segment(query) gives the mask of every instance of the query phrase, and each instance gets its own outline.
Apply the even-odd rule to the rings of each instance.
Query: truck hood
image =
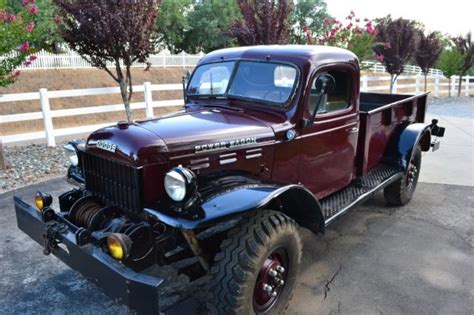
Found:
[[[131,124],[120,123],[114,126],[101,129],[90,135],[87,144],[87,150],[102,155],[130,162],[138,166],[164,161],[171,157],[176,157],[201,151],[216,149],[225,145],[240,144],[268,141],[274,139],[274,134],[272,128],[261,121],[240,111],[221,109],[201,109],[199,110],[178,112],[169,116],[156,119],[138,121]],[[108,145],[104,147],[104,143]]]

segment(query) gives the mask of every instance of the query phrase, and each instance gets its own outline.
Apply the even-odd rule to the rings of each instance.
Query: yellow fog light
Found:
[[[48,207],[51,205],[52,201],[52,196],[48,194],[42,193],[39,191],[38,191],[35,196],[35,203],[37,208],[41,213],[44,209],[44,208]]]
[[[112,257],[118,260],[122,260],[128,257],[129,253],[130,253],[131,241],[127,235],[119,233],[111,233],[107,238],[107,247],[109,252]]]

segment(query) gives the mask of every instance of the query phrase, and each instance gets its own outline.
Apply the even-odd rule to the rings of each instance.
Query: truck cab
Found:
[[[424,124],[427,95],[391,95],[360,93],[360,70],[356,56],[347,50],[322,46],[275,46],[235,47],[216,51],[202,57],[185,86],[183,110],[167,116],[132,122],[120,122],[92,133],[85,143],[73,142],[65,146],[72,163],[68,173],[68,180],[78,187],[59,196],[60,209],[51,209],[51,196],[40,191],[36,197],[36,209],[15,197],[18,226],[43,246],[46,254],[53,254],[97,283],[110,295],[139,312],[158,312],[158,289],[163,280],[141,272],[153,265],[178,264],[177,271],[192,278],[209,277],[209,310],[218,313],[280,313],[286,308],[297,280],[302,248],[298,225],[319,233],[340,216],[382,189],[389,204],[401,206],[410,201],[415,190],[421,166],[421,152],[437,149],[444,130],[435,122]]]

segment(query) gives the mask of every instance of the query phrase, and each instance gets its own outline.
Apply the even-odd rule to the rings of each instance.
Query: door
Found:
[[[310,120],[320,97],[321,99],[314,121],[307,126],[303,127],[302,134],[301,152],[302,152],[299,169],[299,181],[314,193],[318,198],[322,198],[347,186],[353,178],[355,167],[356,150],[359,126],[359,118],[357,110],[357,103],[358,79],[357,70],[340,68],[334,69],[328,68],[322,71],[318,71],[313,77],[311,87],[307,92],[304,117]],[[320,96],[315,87],[316,78],[322,73],[328,73],[335,78],[335,89],[327,95]]]

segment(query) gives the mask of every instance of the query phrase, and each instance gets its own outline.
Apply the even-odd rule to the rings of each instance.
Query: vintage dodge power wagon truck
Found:
[[[92,133],[85,142],[72,142],[65,146],[71,161],[67,179],[78,187],[59,196],[59,209],[52,209],[52,196],[42,191],[35,196],[36,209],[15,197],[16,214],[19,228],[44,246],[44,254],[51,253],[95,283],[112,297],[140,313],[158,313],[159,287],[163,279],[144,272],[149,266],[171,264],[192,280],[204,276],[209,278],[209,311],[227,314],[280,313],[288,306],[296,281],[302,253],[302,243],[298,230],[298,225],[319,233],[348,210],[382,189],[388,204],[401,206],[410,201],[417,185],[421,162],[421,152],[439,148],[438,136],[443,136],[445,130],[434,121],[430,125],[424,124],[427,95],[385,95],[359,92],[360,72],[356,55],[342,49],[313,46],[258,46],[218,50],[203,57],[186,83],[184,109],[169,116],[130,123],[122,122]]]

